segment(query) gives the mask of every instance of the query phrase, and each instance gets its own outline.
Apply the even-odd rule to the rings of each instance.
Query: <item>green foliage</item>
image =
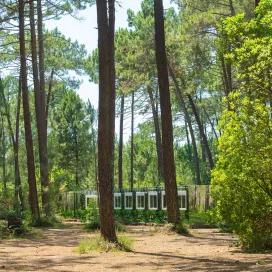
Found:
[[[85,222],[86,220],[86,228],[90,230],[100,229],[100,226],[99,209],[98,208],[97,201],[93,200],[91,200],[87,208],[86,213]]]
[[[132,251],[133,241],[131,238],[124,236],[119,236],[118,239],[118,243],[113,243],[106,241],[100,236],[96,236],[88,239],[82,240],[77,248],[77,252],[81,254],[92,252],[116,252],[123,251],[128,252]]]
[[[238,100],[236,96],[234,103],[240,108],[239,113],[235,112],[227,112],[223,115],[222,124],[224,131],[219,144],[220,154],[216,168],[213,173],[213,196],[216,202],[216,211],[215,215],[220,219],[231,225],[235,231],[240,237],[242,244],[246,247],[261,248],[267,246],[271,243],[272,227],[272,215],[271,182],[272,178],[271,173],[271,154],[272,150],[271,123],[267,110],[264,105],[256,100],[253,102],[246,99]]]
[[[150,223],[148,222],[157,223],[165,223],[167,218],[166,212],[165,211],[153,210],[116,210],[115,212],[115,216],[117,220],[118,221],[125,224]]]
[[[189,216],[189,220],[184,220],[184,224],[188,225],[189,228],[215,228],[219,226],[217,224],[213,217],[213,215],[210,211],[208,212],[200,211],[198,212],[190,212]]]
[[[170,224],[170,230],[171,230],[177,233],[182,235],[189,236],[190,234],[188,230],[185,226],[181,220],[179,223],[175,224]]]
[[[53,178],[57,187],[64,186],[70,190],[78,189],[86,184],[91,164],[91,160],[92,156],[95,151],[92,142],[94,136],[91,130],[92,126],[91,120],[92,116],[88,109],[91,105],[85,104],[75,92],[70,90],[65,90],[59,103],[54,109],[54,121],[53,119],[54,135],[52,132],[52,139],[56,143],[54,152],[55,158],[55,166],[52,171],[53,173]]]
[[[80,219],[81,221],[85,221],[86,219],[87,213],[85,209],[81,209],[71,210],[67,209],[66,211],[65,209],[60,211],[60,215],[65,218],[71,218]]]
[[[271,0],[262,0],[256,12],[256,17],[250,20],[246,19],[244,15],[238,15],[225,20],[222,31],[232,45],[232,51],[225,55],[237,70],[238,86],[227,99],[229,109],[224,112],[221,118],[221,126],[223,133],[219,142],[219,155],[216,168],[213,172],[212,186],[212,192],[216,205],[214,213],[218,220],[229,226],[239,235],[242,246],[249,249],[259,249],[272,248],[272,174],[271,170],[272,160],[272,137],[271,102],[271,53],[270,55],[272,38],[271,27],[272,16],[271,9],[265,8],[271,6]]]

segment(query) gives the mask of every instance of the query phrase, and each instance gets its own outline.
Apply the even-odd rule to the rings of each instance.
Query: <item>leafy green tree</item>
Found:
[[[87,111],[87,106],[74,91],[69,90],[65,91],[59,104],[54,107],[54,131],[56,142],[55,150],[56,160],[56,164],[53,170],[53,178],[58,182],[62,182],[64,177],[66,177],[65,187],[69,190],[77,190],[86,187],[88,183],[87,179],[91,164],[92,150],[92,141],[91,122],[89,114]]]
[[[270,77],[271,69],[272,35],[271,31],[272,13],[272,2],[268,0],[262,0],[256,11],[256,15],[254,19],[249,20],[242,14],[226,19],[223,23],[222,32],[232,45],[232,50],[226,56],[237,71],[236,75],[239,80],[237,87],[227,98],[228,106],[221,118],[221,126],[223,133],[219,142],[219,156],[217,166],[213,173],[213,195],[216,204],[215,213],[222,220],[229,224],[239,236],[244,247],[257,249],[272,248],[272,182],[271,167],[272,137],[271,102],[271,81]]]

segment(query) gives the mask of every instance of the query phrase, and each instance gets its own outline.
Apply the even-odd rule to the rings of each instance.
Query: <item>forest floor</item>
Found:
[[[129,226],[126,235],[133,238],[134,242],[133,248],[133,252],[117,252],[101,253],[97,252],[79,255],[75,249],[78,245],[81,239],[98,235],[86,232],[81,224],[73,223],[65,223],[65,227],[60,229],[56,228],[52,229],[42,229],[40,237],[29,239],[7,240],[0,240],[0,271],[18,272],[33,271],[56,271],[61,272],[75,271],[79,272],[84,271],[142,271],[227,271],[231,271],[235,272],[244,271],[272,271],[272,258],[271,254],[252,254],[242,252],[239,247],[235,246],[236,238],[229,234],[221,233],[216,229],[202,229],[192,230],[193,237],[186,237],[169,232],[164,229],[147,226]]]

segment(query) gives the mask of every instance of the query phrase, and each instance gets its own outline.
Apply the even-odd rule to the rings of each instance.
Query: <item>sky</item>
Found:
[[[78,12],[77,17],[81,18],[79,20],[69,15],[64,16],[61,20],[51,20],[46,22],[46,28],[50,30],[57,28],[67,37],[71,38],[72,42],[73,41],[77,40],[80,44],[84,44],[89,54],[97,47],[97,26],[96,5],[90,7],[83,11]],[[131,9],[136,12],[140,10],[141,4],[141,0],[120,0],[116,6],[116,29],[127,26],[127,10]],[[98,85],[91,82],[89,82],[88,76],[81,76],[82,83],[78,91],[78,93],[83,100],[86,101],[89,99],[93,106],[97,109],[98,107]],[[130,131],[129,126],[130,128],[129,120],[127,120],[123,126],[127,128],[124,132],[124,139],[125,141],[129,138]],[[170,7],[170,0],[164,0],[164,8],[166,9]],[[136,126],[141,120],[142,116],[136,116]],[[116,132],[118,132],[120,122],[116,121]]]
[[[76,40],[80,43],[85,45],[89,54],[97,47],[97,25],[96,8],[97,7],[93,6],[83,11],[80,11],[77,15],[82,20],[78,20],[69,15],[65,16],[59,20],[51,20],[46,23],[46,27],[49,29],[53,29],[57,27],[65,36],[70,38],[74,41]],[[130,9],[136,11],[140,10],[141,0],[121,0],[116,6],[116,29],[127,26],[127,10]],[[98,102],[98,87],[96,84],[89,82],[88,77],[82,77],[82,83],[78,92],[81,98],[86,101],[90,99],[91,103],[97,108]],[[164,8],[168,8],[170,5],[170,0],[164,0]]]

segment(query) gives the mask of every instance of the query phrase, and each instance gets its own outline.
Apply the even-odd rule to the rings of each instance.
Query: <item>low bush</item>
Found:
[[[128,252],[132,250],[133,242],[134,241],[130,238],[125,236],[119,236],[118,239],[118,243],[112,243],[107,241],[103,238],[101,236],[98,236],[94,237],[82,240],[77,248],[77,252],[81,254],[82,254],[95,251],[102,252],[114,252],[123,251]]]
[[[165,211],[159,210],[117,210],[119,211],[115,211],[115,217],[116,219],[124,224],[130,224],[145,223],[149,223],[151,222],[161,224],[165,223],[167,220],[167,215]]]

